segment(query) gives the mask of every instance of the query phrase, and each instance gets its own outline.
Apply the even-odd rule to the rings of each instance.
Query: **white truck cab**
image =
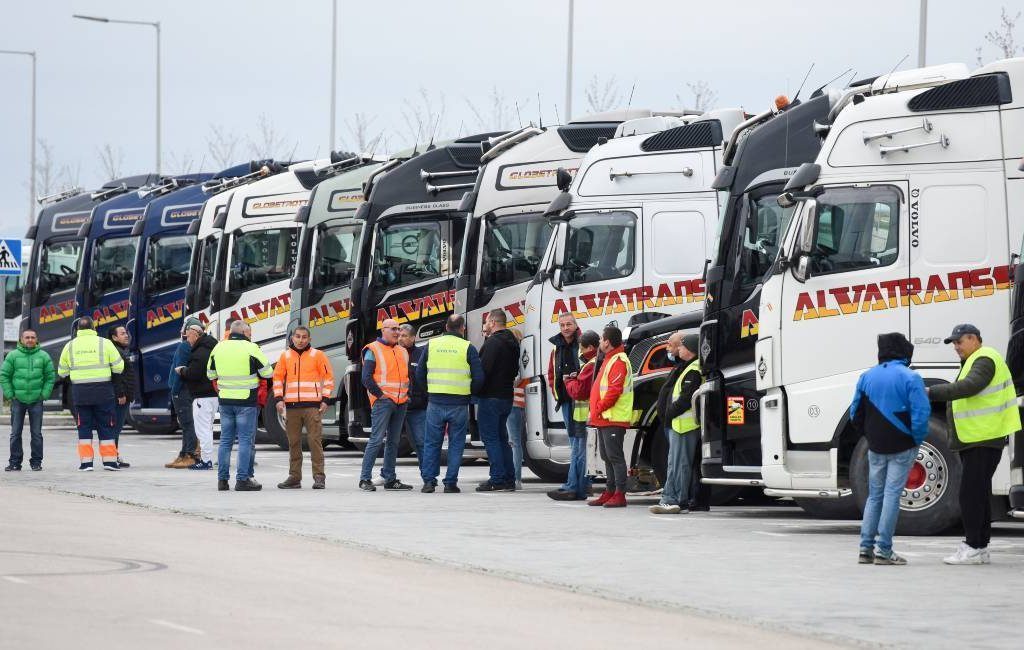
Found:
[[[555,228],[536,277],[526,294],[526,324],[521,356],[522,375],[532,380],[526,388],[527,456],[567,465],[570,453],[564,424],[546,375],[554,338],[559,335],[558,318],[561,313],[573,313],[581,330],[600,331],[611,323],[624,330],[633,323],[702,309],[704,294],[703,273],[718,221],[720,197],[711,187],[721,161],[722,147],[732,130],[746,118],[741,109],[721,109],[701,115],[653,116],[622,122],[613,138],[591,149],[581,162],[568,190],[554,199],[546,214]],[[594,466],[590,474],[601,475],[604,467]]]
[[[849,423],[848,410],[859,375],[877,362],[876,334],[901,331],[916,347],[911,367],[930,385],[953,381],[961,368],[958,357],[943,340],[957,323],[971,322],[980,328],[985,344],[1005,352],[1009,334],[1010,257],[1019,255],[1024,225],[1024,174],[1017,169],[1024,150],[1024,58],[988,64],[971,74],[963,65],[937,66],[888,75],[848,90],[819,131],[828,133],[816,162],[800,167],[778,202],[797,206],[773,270],[762,289],[755,363],[758,389],[766,392],[761,400],[762,470],[766,494],[802,498],[854,498],[862,507],[867,493],[867,441],[857,437]],[[960,519],[956,490],[961,465],[949,445],[944,404],[934,403],[930,429],[902,496],[900,529],[905,535],[943,532]],[[1006,495],[1011,484],[1010,463],[1006,456],[993,481],[993,495]]]

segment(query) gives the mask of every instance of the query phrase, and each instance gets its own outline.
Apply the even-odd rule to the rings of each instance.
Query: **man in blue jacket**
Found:
[[[908,562],[892,550],[892,539],[899,515],[900,497],[910,470],[917,457],[917,449],[928,433],[928,421],[931,409],[922,378],[908,367],[915,348],[900,332],[878,335],[878,365],[863,373],[858,381],[849,414],[854,428],[868,440],[869,493],[865,504],[861,532],[859,564],[904,565]]]
[[[186,337],[185,332],[188,327],[195,325],[202,327],[201,321],[195,318],[188,318],[183,325],[181,341],[175,351],[168,377],[168,386],[170,390],[172,404],[180,427],[182,431],[182,446],[177,458],[164,466],[168,468],[179,468],[183,469],[201,461],[200,451],[194,426],[192,405],[193,399],[181,376],[176,369],[187,366],[192,348]]]

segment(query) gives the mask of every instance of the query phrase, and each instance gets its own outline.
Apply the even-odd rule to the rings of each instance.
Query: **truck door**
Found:
[[[245,320],[252,326],[252,340],[262,346],[271,345],[263,351],[273,361],[284,348],[290,301],[290,281],[296,261],[299,231],[295,226],[270,227],[254,225],[236,231],[231,235],[225,298],[222,308],[230,316]]]
[[[718,219],[717,202],[713,199],[685,203],[663,204],[645,204],[643,284],[650,298],[645,300],[645,311],[668,316],[699,307],[704,295],[702,276],[705,262],[709,255],[709,242]]]
[[[64,345],[70,338],[72,317],[75,309],[75,295],[84,243],[81,239],[68,240],[48,240],[36,245],[39,251],[32,254],[37,261],[34,286],[26,288],[31,292],[29,297],[30,315],[28,326],[36,330],[40,345],[47,349],[55,361]]]
[[[558,318],[561,313],[574,313],[580,329],[600,332],[607,325],[613,323],[624,329],[631,315],[642,309],[642,300],[638,299],[638,290],[644,285],[643,264],[641,209],[637,208],[611,210],[579,211],[567,222],[556,255],[562,258],[554,260],[555,272],[542,284],[540,311],[540,357],[536,360],[538,372],[546,373],[553,346],[548,340],[559,333]],[[564,428],[551,391],[547,386],[547,415],[552,428]]]
[[[915,362],[945,363],[955,368],[960,365],[951,347],[942,343],[956,324],[970,322],[980,329],[985,343],[1002,352],[1008,344],[1008,321],[1011,277],[1003,176],[999,171],[963,173],[931,173],[912,178],[910,190],[910,216],[912,241],[911,268],[912,289],[919,293],[911,303],[911,341],[916,345]]]
[[[91,262],[84,295],[85,304],[81,306],[82,313],[91,315],[96,323],[99,336],[105,336],[112,326],[123,325],[128,315],[129,292],[134,274],[135,256],[139,238],[134,236],[112,236],[98,239],[92,247]]]
[[[787,392],[790,442],[797,443],[830,441],[848,406],[859,374],[877,362],[877,333],[900,332],[909,336],[910,322],[909,310],[902,306],[899,288],[910,272],[910,247],[906,183],[851,187],[828,187],[817,199],[817,209],[805,211],[805,224],[810,227],[812,250],[806,262],[807,281],[800,282],[792,271],[785,272],[781,314],[781,376]]]

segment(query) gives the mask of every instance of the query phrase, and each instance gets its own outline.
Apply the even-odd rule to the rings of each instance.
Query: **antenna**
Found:
[[[556,115],[556,124],[561,124],[560,117],[559,118],[558,108],[557,104],[554,104],[554,108]]]
[[[849,68],[844,71],[835,77],[826,82],[819,87],[819,90],[825,88],[830,84],[836,81],[840,78],[844,76],[848,73],[851,72],[852,68]]]
[[[518,101],[516,99],[515,104],[515,106],[519,123],[519,128],[521,129],[523,128],[522,119],[519,107]]]
[[[878,94],[884,93],[884,92],[892,75],[895,71],[909,56],[909,54],[907,54],[894,66],[886,76],[885,82]]]
[[[813,70],[816,64],[812,63],[809,68],[798,89],[796,93],[790,103],[795,103],[799,96],[810,74]]]
[[[632,100],[636,85],[636,79],[631,88],[630,94],[627,102],[626,111],[627,115],[630,108]]]
[[[538,124],[539,128],[543,129],[543,125],[542,108],[540,93],[538,91],[537,95],[538,107]]]
[[[436,135],[437,130],[439,126],[441,115],[439,114],[435,122],[435,125],[432,131],[430,141],[426,149],[428,151],[434,148],[434,143]]]

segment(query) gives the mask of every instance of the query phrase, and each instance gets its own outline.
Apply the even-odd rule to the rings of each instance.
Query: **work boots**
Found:
[[[179,454],[175,459],[168,463],[165,463],[164,468],[176,468],[178,463],[185,457],[185,454]]]
[[[603,506],[610,501],[615,493],[610,490],[605,490],[598,498],[587,501],[587,505],[592,506]]]
[[[313,484],[312,489],[316,490],[319,489],[325,489],[325,475],[315,475]]]
[[[619,491],[613,493],[610,499],[603,504],[603,507],[608,508],[617,508],[626,507],[627,505],[624,492],[617,492]]]

